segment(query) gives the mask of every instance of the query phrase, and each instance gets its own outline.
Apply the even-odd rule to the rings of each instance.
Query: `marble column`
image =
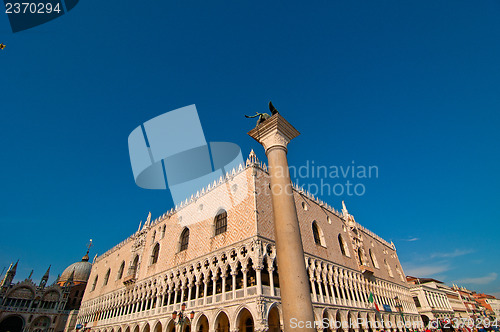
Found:
[[[248,134],[263,145],[268,159],[271,185],[271,192],[274,222],[274,230],[276,242],[276,254],[279,268],[280,290],[282,304],[284,328],[285,332],[292,331],[291,324],[292,319],[305,322],[314,322],[314,316],[310,293],[298,218],[293,193],[288,166],[287,155],[287,145],[294,138],[301,134],[278,113],[276,113],[253,129]],[[306,328],[300,330],[312,332],[315,328]]]

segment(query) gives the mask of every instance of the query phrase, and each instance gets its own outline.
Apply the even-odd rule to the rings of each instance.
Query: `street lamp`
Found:
[[[406,324],[405,319],[403,313],[403,307],[397,295],[394,299],[396,304],[395,305],[396,308],[400,314],[403,321],[404,326],[404,330],[407,331],[409,330],[406,328]]]
[[[181,306],[181,310],[179,312],[175,311],[172,314],[172,319],[174,320],[174,324],[176,324],[180,326],[180,331],[182,332],[183,326],[185,323],[189,324],[189,321],[188,321],[185,313],[184,312],[186,308],[186,304],[182,302]],[[189,316],[189,317],[191,321],[194,317],[195,311],[190,311]],[[176,321],[177,318],[177,323]]]

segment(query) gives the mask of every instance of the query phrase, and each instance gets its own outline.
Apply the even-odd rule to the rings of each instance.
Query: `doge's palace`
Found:
[[[85,329],[98,332],[130,332],[215,331],[279,331],[284,328],[280,300],[279,267],[276,260],[269,173],[266,165],[258,160],[252,150],[245,163],[204,188],[180,205],[154,220],[149,216],[136,232],[95,260],[77,320]],[[404,317],[407,323],[420,321],[394,246],[358,224],[342,202],[342,211],[338,211],[297,186],[293,186],[293,196],[297,210],[311,297],[316,322],[326,319],[333,324],[324,331],[335,330],[357,332],[374,330],[378,321],[386,329],[398,330],[397,324]],[[184,305],[184,324],[178,325],[172,315],[181,311]],[[219,199],[227,194],[234,199],[235,204]],[[381,312],[376,311],[370,299],[371,293]],[[401,305],[403,316],[397,310]]]

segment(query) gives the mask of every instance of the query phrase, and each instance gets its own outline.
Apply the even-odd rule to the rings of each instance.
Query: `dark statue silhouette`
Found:
[[[272,115],[279,114],[278,110],[274,107],[271,101],[269,103],[269,110],[271,111],[271,115],[270,115],[267,113],[262,113],[256,112],[256,115],[251,116],[245,115],[246,118],[252,118],[259,117],[257,121],[256,126],[257,126],[272,116]]]

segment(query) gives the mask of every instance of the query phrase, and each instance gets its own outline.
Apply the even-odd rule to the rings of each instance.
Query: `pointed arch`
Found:
[[[103,286],[106,286],[108,284],[110,273],[111,271],[109,267],[105,275],[104,279]]]
[[[117,279],[121,279],[123,276],[123,274],[125,266],[125,261],[122,261],[122,262],[119,268],[117,275]]]
[[[165,332],[175,332],[175,323],[173,319],[170,319],[170,320],[167,325],[166,328]]]
[[[139,255],[137,254],[134,258],[131,265],[129,269],[129,275],[134,276],[136,275],[139,265]]]
[[[369,249],[369,254],[372,264],[372,266],[378,269],[379,267],[378,262],[375,255],[373,253],[371,249]]]
[[[360,266],[361,266],[365,265],[364,258],[364,251],[362,247],[360,246],[357,251],[358,255],[358,261]]]
[[[343,326],[346,324],[343,324],[342,317],[342,316],[339,309],[336,313],[335,316],[335,325],[337,329],[337,332],[343,332]]]
[[[393,272],[392,274],[392,270],[390,266],[387,261],[388,260],[384,258],[384,264],[387,270],[390,277],[394,277]]]
[[[223,310],[220,310],[217,314],[215,319],[214,322],[214,328],[216,332],[229,332],[230,330],[230,323],[228,314]]]
[[[153,248],[151,256],[151,260],[150,265],[156,264],[158,261],[159,254],[160,250],[160,244],[158,243],[156,243]]]
[[[91,291],[94,291],[96,287],[98,280],[98,275],[96,275],[93,282],[92,286]]]
[[[158,321],[153,325],[154,327],[152,331],[155,332],[163,332],[162,329],[162,325],[160,321]]]
[[[180,237],[179,248],[179,252],[187,250],[189,245],[189,230],[186,226],[182,232]]]
[[[339,234],[338,237],[339,246],[341,251],[344,256],[350,257],[349,251],[346,243],[343,238],[341,234]]]
[[[208,332],[209,330],[209,322],[207,317],[205,314],[201,314],[201,315],[197,320],[195,325],[195,329],[191,332]]]
[[[268,320],[269,332],[278,332],[282,331],[281,324],[281,315],[277,305],[274,303],[271,307],[268,313]]]
[[[221,209],[217,214],[214,220],[215,228],[215,236],[225,233],[227,230],[227,211],[223,209]]]
[[[255,325],[253,316],[250,310],[244,306],[242,307],[241,307],[236,316],[236,326],[238,327],[239,331],[246,332],[254,332]]]
[[[321,319],[321,323],[323,328],[323,332],[332,332],[332,327],[330,323],[331,322],[331,318],[329,314],[328,309],[325,308],[323,311]]]
[[[397,264],[396,264],[395,268],[397,273],[398,273],[399,277],[400,277],[401,281],[405,282],[406,280],[406,279],[403,274],[399,268]]]
[[[325,244],[324,235],[322,229],[319,227],[318,223],[314,220],[312,224],[312,229],[314,241],[317,245],[326,246]]]

